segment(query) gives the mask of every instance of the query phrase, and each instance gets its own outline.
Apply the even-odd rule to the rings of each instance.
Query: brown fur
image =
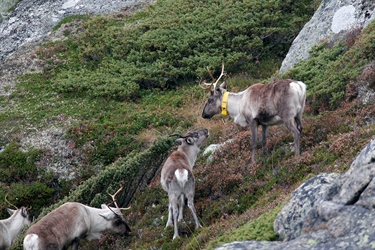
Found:
[[[175,141],[179,144],[177,151],[172,152],[164,164],[161,173],[161,184],[163,189],[168,193],[169,201],[167,226],[174,226],[174,235],[172,239],[179,238],[177,222],[183,219],[183,207],[185,204],[185,197],[187,200],[189,209],[190,209],[196,224],[196,228],[201,227],[194,206],[195,180],[192,171],[197,155],[202,144],[208,136],[208,129],[202,129],[184,136],[178,135],[181,137]]]
[[[57,246],[47,246],[46,244],[49,242],[62,242],[66,239],[70,239],[64,244],[66,248],[69,247],[76,238],[82,238],[87,234],[88,230],[87,224],[84,219],[89,217],[84,208],[78,203],[71,203],[67,203],[49,213],[48,217],[46,216],[41,219],[38,223],[29,228],[26,234],[37,234],[41,241],[41,245],[46,246],[46,250],[51,247],[57,249]],[[70,237],[72,228],[78,228],[83,227],[79,234],[79,237]]]
[[[254,84],[244,91],[239,93],[229,93],[227,108],[229,114],[234,120],[238,124],[243,127],[250,127],[252,134],[252,162],[255,163],[255,152],[257,140],[258,126],[262,125],[262,146],[266,146],[267,127],[284,123],[294,136],[295,155],[299,155],[300,151],[300,134],[302,131],[302,115],[305,103],[306,90],[306,86],[301,82],[289,80],[280,80],[267,84]],[[226,92],[226,84],[225,82],[211,91],[211,94],[208,99],[202,113],[202,118],[210,119],[216,114],[221,112],[222,95]]]
[[[35,224],[30,227],[26,232],[26,236],[34,234],[38,236],[37,244],[36,241],[24,238],[24,247],[26,241],[29,248],[25,249],[35,249],[35,244],[40,245],[38,250],[53,249],[68,249],[71,245],[73,249],[78,249],[79,244],[81,239],[88,237],[91,239],[99,238],[105,232],[116,234],[127,235],[130,229],[120,216],[115,214],[108,209],[100,209],[92,208],[76,202],[68,202],[52,211]],[[106,220],[102,215],[110,216]],[[117,226],[115,222],[119,221]]]
[[[168,187],[175,177],[175,171],[178,169],[186,169],[189,173],[189,177],[193,175],[192,174],[190,166],[185,154],[179,151],[175,151],[169,156],[168,161],[168,165],[169,163],[170,167],[166,173],[166,183]]]

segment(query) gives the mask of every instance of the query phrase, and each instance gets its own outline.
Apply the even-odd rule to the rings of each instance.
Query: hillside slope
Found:
[[[82,249],[179,249],[210,249],[217,245],[238,240],[278,240],[279,236],[273,231],[273,222],[288,194],[311,176],[324,172],[344,173],[355,157],[374,135],[374,101],[358,98],[373,89],[372,44],[373,26],[348,37],[351,43],[329,42],[320,45],[311,60],[297,67],[286,76],[302,80],[308,85],[308,98],[305,115],[301,157],[295,157],[290,146],[292,138],[285,126],[271,127],[265,152],[258,151],[257,164],[250,166],[250,132],[239,128],[230,119],[218,117],[211,120],[202,120],[201,113],[207,94],[199,88],[196,79],[209,79],[207,65],[217,77],[223,58],[225,62],[230,91],[240,91],[260,79],[265,83],[280,66],[281,60],[299,30],[312,14],[317,4],[313,1],[302,1],[295,5],[281,1],[251,1],[245,4],[238,1],[219,2],[210,0],[203,6],[191,1],[169,1],[165,0],[134,14],[124,12],[106,16],[75,16],[65,19],[57,25],[54,34],[64,40],[51,40],[22,58],[32,59],[35,64],[20,62],[27,66],[37,65],[34,71],[19,78],[16,87],[7,93],[6,87],[0,99],[0,141],[5,150],[0,155],[2,169],[0,196],[8,192],[10,201],[17,205],[32,204],[34,215],[41,216],[62,202],[73,200],[96,206],[109,201],[106,191],[111,192],[120,185],[126,185],[126,191],[120,195],[120,206],[132,205],[132,210],[125,216],[133,232],[132,236],[122,239],[107,237],[104,241],[84,242]],[[167,206],[167,196],[160,187],[158,166],[173,147],[168,134],[182,132],[203,126],[210,130],[209,144],[234,140],[208,160],[208,156],[199,155],[195,168],[196,180],[196,206],[203,228],[195,231],[189,213],[185,213],[186,223],[180,225],[181,239],[171,242],[172,228],[164,229]],[[355,72],[348,78],[336,80],[336,65],[358,53],[358,47],[363,49],[351,67]],[[317,84],[321,71],[332,77],[335,88],[331,91]],[[291,20],[289,15],[290,11],[301,13]],[[12,249],[21,249],[21,237]],[[261,10],[258,15],[240,15]],[[334,93],[341,91],[346,95],[339,96]],[[222,55],[217,48],[226,48]],[[331,96],[336,96],[332,106]],[[224,14],[212,16],[212,12]],[[364,67],[368,70],[357,70]]]

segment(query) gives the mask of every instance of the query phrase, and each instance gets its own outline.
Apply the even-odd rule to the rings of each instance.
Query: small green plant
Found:
[[[281,206],[279,206],[266,213],[263,214],[256,219],[252,221],[248,222],[226,234],[222,236],[218,237],[207,245],[207,249],[212,249],[217,246],[235,241],[255,240],[260,241],[274,241],[279,239],[278,235],[274,232],[273,227],[273,223],[277,215],[281,210]]]
[[[42,152],[34,149],[27,152],[22,151],[17,143],[13,142],[6,146],[4,151],[0,153],[0,207],[8,207],[8,203],[1,201],[4,196],[8,193],[8,199],[10,202],[18,207],[24,206],[33,208],[32,213],[55,201],[56,190],[52,187],[53,177],[46,172],[36,167],[35,164]],[[7,217],[4,211],[0,211],[1,217]]]
[[[89,19],[89,15],[69,15],[71,16],[67,16],[60,21],[53,29],[55,31],[59,29],[63,24],[70,23],[76,20],[80,20],[87,21]]]
[[[9,183],[24,181],[29,181],[37,178],[38,171],[35,167],[35,162],[41,154],[42,152],[36,150],[32,150],[28,152],[24,152],[19,149],[19,144],[12,142],[6,146],[4,151],[0,153],[0,182],[11,184]]]

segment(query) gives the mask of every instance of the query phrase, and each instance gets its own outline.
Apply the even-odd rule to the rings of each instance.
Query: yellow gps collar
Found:
[[[230,93],[226,91],[225,93],[224,91],[222,102],[222,116],[226,116],[228,115],[227,108],[227,103],[229,94]]]

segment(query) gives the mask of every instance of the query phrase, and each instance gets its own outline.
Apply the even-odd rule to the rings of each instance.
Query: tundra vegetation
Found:
[[[307,101],[303,119],[304,129],[301,139],[301,157],[296,159],[288,144],[294,140],[284,125],[270,129],[267,145],[252,168],[245,168],[251,160],[250,132],[241,129],[230,120],[219,117],[210,121],[200,118],[206,95],[196,82],[209,77],[205,67],[209,66],[216,77],[220,72],[221,61],[225,61],[229,91],[237,92],[245,89],[253,83],[279,77],[274,75],[294,38],[313,14],[320,1],[311,0],[295,1],[272,0],[236,1],[179,1],[163,0],[135,14],[123,12],[109,16],[74,16],[57,25],[67,39],[46,44],[37,49],[37,57],[41,58],[43,70],[20,77],[16,90],[9,95],[0,98],[0,146],[5,147],[0,156],[1,173],[12,177],[0,176],[0,198],[9,191],[10,202],[18,206],[32,206],[31,213],[39,219],[53,209],[68,201],[75,201],[96,207],[109,201],[106,192],[113,193],[115,185],[122,181],[127,184],[118,200],[121,207],[132,205],[131,211],[123,214],[134,235],[122,239],[107,237],[102,241],[82,242],[81,249],[91,249],[98,246],[102,249],[212,249],[215,245],[236,240],[278,240],[273,230],[273,221],[288,193],[312,175],[322,172],[341,172],[346,170],[356,155],[374,135],[374,102],[360,103],[356,97],[355,87],[360,79],[374,79],[375,70],[370,67],[362,73],[363,66],[369,65],[374,57],[375,23],[371,24],[365,29],[350,33],[341,40],[323,42],[314,48],[310,59],[298,65],[284,76],[303,81],[307,86]],[[209,128],[208,144],[234,139],[234,143],[229,143],[208,162],[206,157],[199,154],[193,171],[196,178],[195,205],[202,227],[195,231],[193,219],[189,213],[184,214],[185,224],[179,224],[180,239],[170,240],[173,236],[173,228],[165,228],[169,201],[160,185],[159,172],[162,164],[174,147],[167,134],[182,133],[199,127]],[[45,153],[44,149],[22,148],[22,139],[44,129],[61,124],[61,118],[71,121],[65,137],[80,160],[74,168],[75,179],[63,179],[42,167]],[[5,203],[0,200],[1,218],[6,218]],[[11,249],[22,249],[22,242],[19,238]],[[369,88],[375,88],[372,81]]]

